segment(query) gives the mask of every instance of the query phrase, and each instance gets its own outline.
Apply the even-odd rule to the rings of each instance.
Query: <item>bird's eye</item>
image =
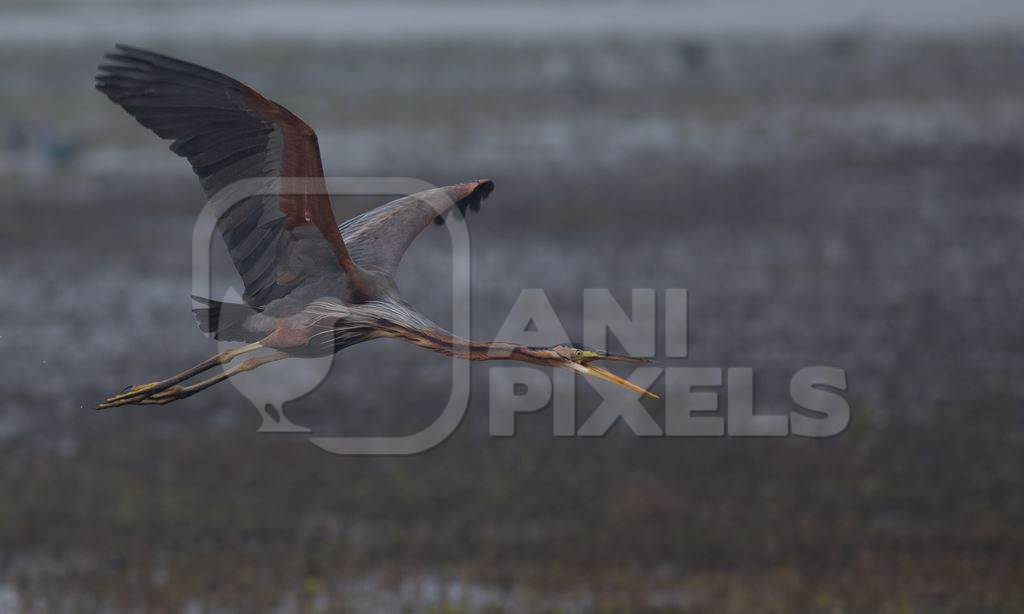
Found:
[[[583,356],[583,351],[579,349],[576,349],[575,352],[575,356],[577,359],[581,359]]]

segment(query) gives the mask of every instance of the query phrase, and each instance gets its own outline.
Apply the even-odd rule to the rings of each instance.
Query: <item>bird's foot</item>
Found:
[[[146,404],[153,404],[162,405],[190,396],[192,393],[185,388],[180,386],[172,386],[158,392],[150,394],[135,402],[141,405]]]
[[[110,397],[104,402],[113,402],[124,399],[130,398],[155,389],[161,383],[156,381],[149,383],[126,387],[126,388],[116,395]]]
[[[112,396],[106,399],[97,406],[97,409],[105,409],[113,407],[131,404],[139,404],[143,400],[166,389],[160,382],[150,382],[150,383],[127,387],[121,393]]]

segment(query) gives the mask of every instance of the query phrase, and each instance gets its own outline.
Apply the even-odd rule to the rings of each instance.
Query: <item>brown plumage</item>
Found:
[[[246,342],[240,347],[217,355],[171,378],[130,388],[105,400],[98,408],[132,404],[163,404],[184,398],[232,376],[284,358],[324,355],[370,339],[386,337],[401,339],[455,357],[472,360],[517,360],[542,365],[567,367],[617,383],[646,396],[654,395],[590,363],[599,359],[639,361],[570,345],[535,348],[500,342],[489,343],[458,339],[410,307],[398,294],[393,278],[407,246],[433,221],[442,221],[451,208],[476,211],[494,188],[491,180],[475,180],[399,198],[338,225],[328,197],[316,133],[296,115],[232,78],[200,66],[144,50],[120,45],[106,59],[96,79],[96,88],[163,139],[171,140],[171,151],[189,160],[208,198],[225,206],[216,223],[245,287],[244,304],[230,304],[194,297],[202,306],[194,310],[202,330],[219,339]],[[273,352],[251,358],[191,386],[179,385],[202,372],[265,348]],[[257,195],[231,196],[241,179],[271,187]],[[297,189],[284,191],[283,182],[298,177]]]

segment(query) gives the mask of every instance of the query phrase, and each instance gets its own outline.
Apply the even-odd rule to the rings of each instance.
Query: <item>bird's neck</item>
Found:
[[[478,361],[493,360],[515,360],[537,364],[546,364],[546,357],[542,357],[538,349],[517,344],[498,341],[490,342],[465,339],[439,328],[403,328],[396,335],[418,346],[461,359]]]
[[[520,358],[523,347],[515,344],[503,342],[485,342],[461,338],[441,329],[417,330],[406,336],[407,340],[422,347],[450,356],[467,360],[510,360]]]
[[[515,360],[541,365],[552,364],[550,353],[542,348],[538,348],[500,341],[490,342],[467,339],[455,335],[439,326],[401,301],[395,300],[378,305],[378,311],[386,304],[388,313],[384,318],[388,335],[440,353],[462,359],[478,361],[491,360]]]

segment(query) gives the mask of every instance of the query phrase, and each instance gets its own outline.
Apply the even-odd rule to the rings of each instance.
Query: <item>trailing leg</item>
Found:
[[[158,393],[149,395],[135,403],[142,404],[165,404],[188,397],[234,376],[254,369],[265,364],[290,357],[290,355],[280,352],[275,352],[267,355],[251,358],[217,375],[189,386],[173,386]]]
[[[98,405],[97,409],[104,409],[121,405],[136,404],[140,401],[217,366],[225,364],[244,354],[260,349],[264,347],[260,341],[222,352],[188,369],[166,379],[130,387],[121,393],[110,397]]]

